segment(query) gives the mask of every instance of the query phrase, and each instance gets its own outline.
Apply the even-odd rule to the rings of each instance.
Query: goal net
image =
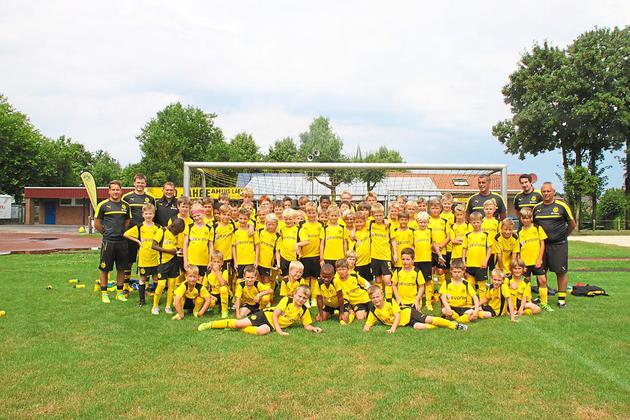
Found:
[[[281,200],[286,197],[295,199],[303,195],[314,201],[324,194],[334,200],[339,201],[342,192],[347,191],[351,193],[354,201],[361,201],[370,190],[377,194],[378,200],[386,205],[401,195],[414,200],[421,198],[427,199],[438,197],[447,192],[452,194],[455,202],[465,202],[469,196],[479,191],[477,181],[479,175],[488,175],[491,190],[500,193],[506,202],[508,197],[508,184],[507,165],[441,164],[383,163],[335,163],[313,162],[287,163],[265,162],[184,162],[184,194],[194,198],[210,197],[217,198],[222,192],[227,192],[233,200],[240,199],[240,193],[244,187],[253,190],[255,201],[264,195],[273,200]]]

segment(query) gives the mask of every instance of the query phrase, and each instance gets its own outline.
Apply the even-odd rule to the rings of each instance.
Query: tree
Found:
[[[370,152],[360,161],[367,163],[402,163],[403,161],[402,157],[398,151],[388,149],[386,146],[382,146],[375,152]],[[366,183],[367,191],[372,191],[376,184],[382,181],[386,175],[386,171],[377,169],[358,170],[357,178]]]
[[[97,186],[103,186],[107,185],[109,181],[120,178],[122,174],[122,168],[119,162],[115,159],[107,152],[103,150],[97,150],[94,154],[92,164],[90,170]]]
[[[343,142],[341,138],[336,134],[333,131],[328,118],[321,116],[314,119],[309,128],[309,130],[300,134],[300,143],[298,151],[298,155],[302,161],[335,162],[348,162],[351,160],[342,154]],[[323,171],[311,171],[310,178],[331,190],[331,199],[335,201],[336,191],[336,187],[343,182],[350,183],[354,177],[353,171],[341,170],[327,170]],[[329,177],[327,182],[320,178],[321,174],[325,174]]]
[[[230,141],[228,149],[230,161],[235,162],[255,162],[263,160],[258,146],[250,134],[244,132],[238,134],[233,138]]]
[[[82,186],[80,176],[81,172],[90,168],[93,162],[93,156],[82,144],[74,142],[69,138],[62,135],[56,140],[43,139],[40,150],[41,161],[46,163],[40,169],[40,175],[42,179],[42,185],[47,186]]]
[[[299,157],[298,150],[297,146],[294,141],[292,137],[287,137],[280,140],[275,141],[273,145],[269,147],[269,150],[266,156],[266,160],[270,162],[295,162],[299,161]]]
[[[565,170],[563,179],[565,195],[570,206],[574,207],[575,211],[578,231],[581,225],[582,211],[582,203],[581,198],[585,195],[590,195],[600,187],[601,182],[599,177],[591,175],[586,167],[577,166],[576,167]]]
[[[217,114],[207,114],[200,109],[190,106],[185,107],[179,102],[167,106],[148,122],[137,137],[142,153],[141,166],[144,170],[150,183],[169,180],[181,185],[183,177],[183,161],[228,161],[228,147],[225,142],[222,131],[213,124]]]
[[[601,197],[598,208],[598,215],[597,219],[603,221],[614,220],[618,218],[623,217],[625,213],[630,205],[624,191],[620,189],[612,188],[605,191]]]
[[[33,126],[25,115],[15,110],[3,95],[0,95],[0,169],[0,192],[14,196],[18,202],[22,196],[24,185],[39,185],[42,178],[40,173],[42,164],[40,151],[45,139]]]

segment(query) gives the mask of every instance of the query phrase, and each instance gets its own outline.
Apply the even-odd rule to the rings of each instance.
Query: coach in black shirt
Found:
[[[157,200],[156,201],[156,212],[154,221],[159,225],[166,227],[170,219],[178,214],[178,202],[176,196],[176,189],[174,183],[170,182],[166,182],[163,187],[163,197]]]

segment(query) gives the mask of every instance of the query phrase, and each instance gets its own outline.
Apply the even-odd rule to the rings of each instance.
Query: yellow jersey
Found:
[[[259,254],[258,265],[265,268],[270,268],[276,265],[276,253],[281,246],[281,235],[277,232],[270,232],[265,229],[261,229],[258,233],[259,247]]]
[[[338,297],[338,291],[339,291],[332,280],[327,286],[324,281],[320,279],[319,282],[320,295],[322,296],[324,305],[330,307],[334,308],[338,308],[339,304]]]
[[[425,281],[424,277],[421,271],[416,271],[413,267],[409,270],[402,269],[394,271],[392,282],[397,287],[400,298],[403,305],[412,305],[415,301],[418,292],[418,288],[420,285],[424,285]]]
[[[500,233],[495,235],[494,246],[496,255],[497,254],[501,253],[504,271],[509,272],[510,270],[510,264],[512,260],[514,255],[520,252],[520,246],[517,234],[512,234],[510,237],[506,238]]]
[[[480,232],[471,231],[464,236],[463,249],[466,249],[466,267],[480,268],[485,260],[487,253],[487,248],[493,246],[487,232],[479,231]]]
[[[457,283],[451,280],[448,280],[440,286],[439,295],[446,295],[449,306],[456,307],[468,308],[473,306],[473,297],[476,293],[472,284],[465,280],[463,280]]]
[[[333,279],[334,286],[337,290],[341,290],[344,298],[351,305],[356,305],[370,302],[370,300],[366,290],[358,284],[358,277],[350,276],[345,280],[340,279],[338,272],[336,273]]]
[[[169,220],[167,225],[171,225],[173,220],[176,218],[180,218],[184,221],[184,225],[185,227],[190,225],[195,223],[191,217],[182,218],[179,214],[173,218],[169,219]],[[181,250],[183,248],[185,232],[185,228],[184,229],[178,236],[177,248]]]
[[[452,225],[455,223],[455,216],[453,212],[454,211],[446,212],[442,211],[439,216],[447,221],[447,228],[449,232],[450,234]],[[452,252],[453,243],[449,242],[446,248],[447,252]]]
[[[431,262],[432,258],[432,234],[431,229],[427,228],[425,229],[418,229],[414,231],[414,247],[415,255],[414,262]]]
[[[461,240],[462,244],[452,244],[451,253],[451,260],[458,259],[462,258],[463,242],[464,238],[467,233],[472,231],[472,227],[467,223],[462,223],[460,224],[453,224],[451,227],[451,238]]]
[[[174,292],[174,295],[183,298],[195,300],[198,297],[204,299],[211,297],[209,291],[201,283],[197,283],[191,288],[188,287],[188,283],[184,282],[177,287]]]
[[[441,243],[445,241],[449,232],[448,223],[446,219],[439,217],[435,218],[430,216],[429,221],[427,226],[431,231],[432,236],[431,237],[433,243]],[[447,249],[444,245],[441,250],[442,255],[446,255]]]
[[[495,316],[500,316],[504,315],[508,313],[508,300],[513,296],[507,283],[503,283],[499,288],[490,287],[490,288],[486,290],[485,296],[487,300],[487,304],[492,308],[495,313]]]
[[[286,328],[297,322],[301,322],[304,326],[313,324],[312,318],[306,305],[296,307],[293,298],[289,297],[283,297],[278,304],[273,308],[265,309],[264,314],[269,324],[274,328],[273,319],[273,313],[275,309],[280,309],[281,313],[278,319],[279,328]]]
[[[141,241],[141,244],[138,251],[138,259],[137,263],[138,267],[154,267],[160,264],[160,257],[159,252],[152,249],[153,240],[156,235],[161,229],[156,223],[149,227],[144,223],[131,227],[123,235],[135,238]]]
[[[360,230],[355,230],[355,246],[354,248],[357,254],[357,266],[364,266],[370,264],[370,259],[371,241],[370,232],[366,227]]]
[[[522,228],[519,232],[518,237],[520,245],[520,253],[522,259],[527,266],[535,265],[535,264],[540,252],[540,241],[547,239],[547,235],[543,228],[539,226],[532,225],[527,228]]]
[[[284,226],[280,231],[281,239],[280,254],[283,259],[290,262],[296,260],[297,256],[296,257],[295,246],[298,241],[298,227],[299,226],[295,225],[290,227]]]
[[[216,295],[220,295],[220,289],[221,285],[218,277],[212,271],[208,271],[202,282],[203,286],[210,291],[211,294]],[[227,282],[229,278],[229,274],[227,270],[222,270],[221,275],[222,279]]]
[[[240,266],[248,265],[256,263],[256,247],[259,241],[258,236],[258,232],[254,232],[253,236],[249,236],[249,228],[241,229],[242,228],[237,228],[232,237],[232,244],[235,248],[236,256],[236,263]]]
[[[207,266],[209,262],[209,255],[210,245],[212,242],[213,234],[213,230],[211,226],[204,224],[200,226],[193,223],[186,227],[185,234],[188,238],[188,246],[187,255],[189,264],[199,266]]]
[[[400,313],[399,326],[405,326],[410,323],[411,313],[411,308],[405,308],[401,309],[395,300],[391,301],[384,301],[383,307],[378,308],[373,305],[370,305],[368,315],[364,325],[373,326],[380,322],[381,323],[388,326],[392,326],[395,320],[395,315]]]
[[[371,260],[378,260],[391,261],[391,239],[389,229],[386,224],[379,224],[374,221],[370,221],[369,228],[371,240]]]
[[[493,217],[489,219],[485,217],[482,220],[481,228],[484,232],[488,233],[488,236],[491,241],[491,245],[494,245],[494,239],[497,233],[499,233],[501,224],[498,220]],[[494,247],[491,253],[495,253]]]
[[[236,229],[235,224],[231,221],[230,221],[224,225],[220,223],[214,223],[214,250],[222,252],[224,261],[229,261],[233,259],[232,252],[232,243],[233,235]]]
[[[527,303],[531,302],[532,298],[531,291],[531,284],[525,281],[523,277],[520,280],[512,279],[509,283],[509,288],[511,292],[511,296],[515,299],[515,309],[518,309],[520,305],[521,300],[524,295]]]
[[[235,298],[240,298],[240,305],[257,305],[258,303],[254,301],[255,296],[259,293],[270,289],[270,286],[261,282],[257,281],[251,286],[247,286],[246,284],[239,282],[236,288],[235,293]]]
[[[295,280],[297,281],[284,280],[281,282],[280,291],[280,296],[293,296],[296,290],[301,283],[301,279]]]
[[[401,254],[402,250],[406,248],[414,248],[414,230],[407,228],[403,230],[399,228],[392,233],[392,240],[396,242],[397,255],[397,259],[395,265],[398,268],[402,267]]]
[[[177,250],[178,237],[172,234],[169,230],[165,228],[160,228],[155,234],[153,240],[161,247],[168,250]],[[166,253],[160,252],[160,264],[164,264],[170,261],[174,256],[173,254]]]
[[[314,257],[320,255],[320,244],[321,236],[324,226],[319,222],[310,222],[306,221],[300,227],[298,233],[299,242],[306,241],[308,240],[308,244],[301,247],[301,257]]]
[[[329,260],[337,260],[345,258],[344,247],[344,242],[346,239],[346,229],[340,225],[330,225],[330,224],[321,230],[320,236],[320,240],[324,242],[324,259]]]

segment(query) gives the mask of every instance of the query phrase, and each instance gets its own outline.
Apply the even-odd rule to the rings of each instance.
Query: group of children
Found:
[[[325,197],[318,204],[302,197],[298,201],[300,209],[292,209],[292,199],[273,202],[263,197],[255,210],[252,191],[245,189],[241,206],[232,205],[222,196],[216,208],[212,199],[194,200],[182,196],[178,201],[178,213],[164,228],[152,222],[156,209],[150,204],[143,205],[143,223],[127,230],[124,237],[138,243],[139,304],[144,306],[149,280],[153,280],[152,314],[159,315],[162,296],[166,290],[165,312],[180,321],[188,313],[200,318],[209,310],[219,309],[222,319],[201,324],[198,329],[237,328],[259,336],[274,331],[286,335],[284,329],[299,320],[308,331],[321,332],[313,326],[309,307],[317,308],[316,322],[337,317],[343,326],[364,319],[364,332],[379,322],[387,325],[392,333],[401,325],[417,329],[445,328],[465,330],[469,321],[507,315],[515,322],[517,316],[548,310],[545,272],[541,266],[546,235],[543,229],[533,225],[531,208],[521,209],[521,228],[516,234],[514,224],[509,218],[500,222],[494,218],[496,203],[489,199],[484,205],[484,215],[476,212],[467,217],[463,204],[453,207],[452,195],[446,194],[439,199],[407,201],[403,196],[390,205],[387,218],[383,207],[371,193],[358,205],[343,200],[338,206]],[[536,305],[531,298],[530,274],[537,276],[540,304]],[[422,314],[422,307],[431,312],[438,301],[441,306],[441,317]],[[485,284],[491,275],[490,288]]]

